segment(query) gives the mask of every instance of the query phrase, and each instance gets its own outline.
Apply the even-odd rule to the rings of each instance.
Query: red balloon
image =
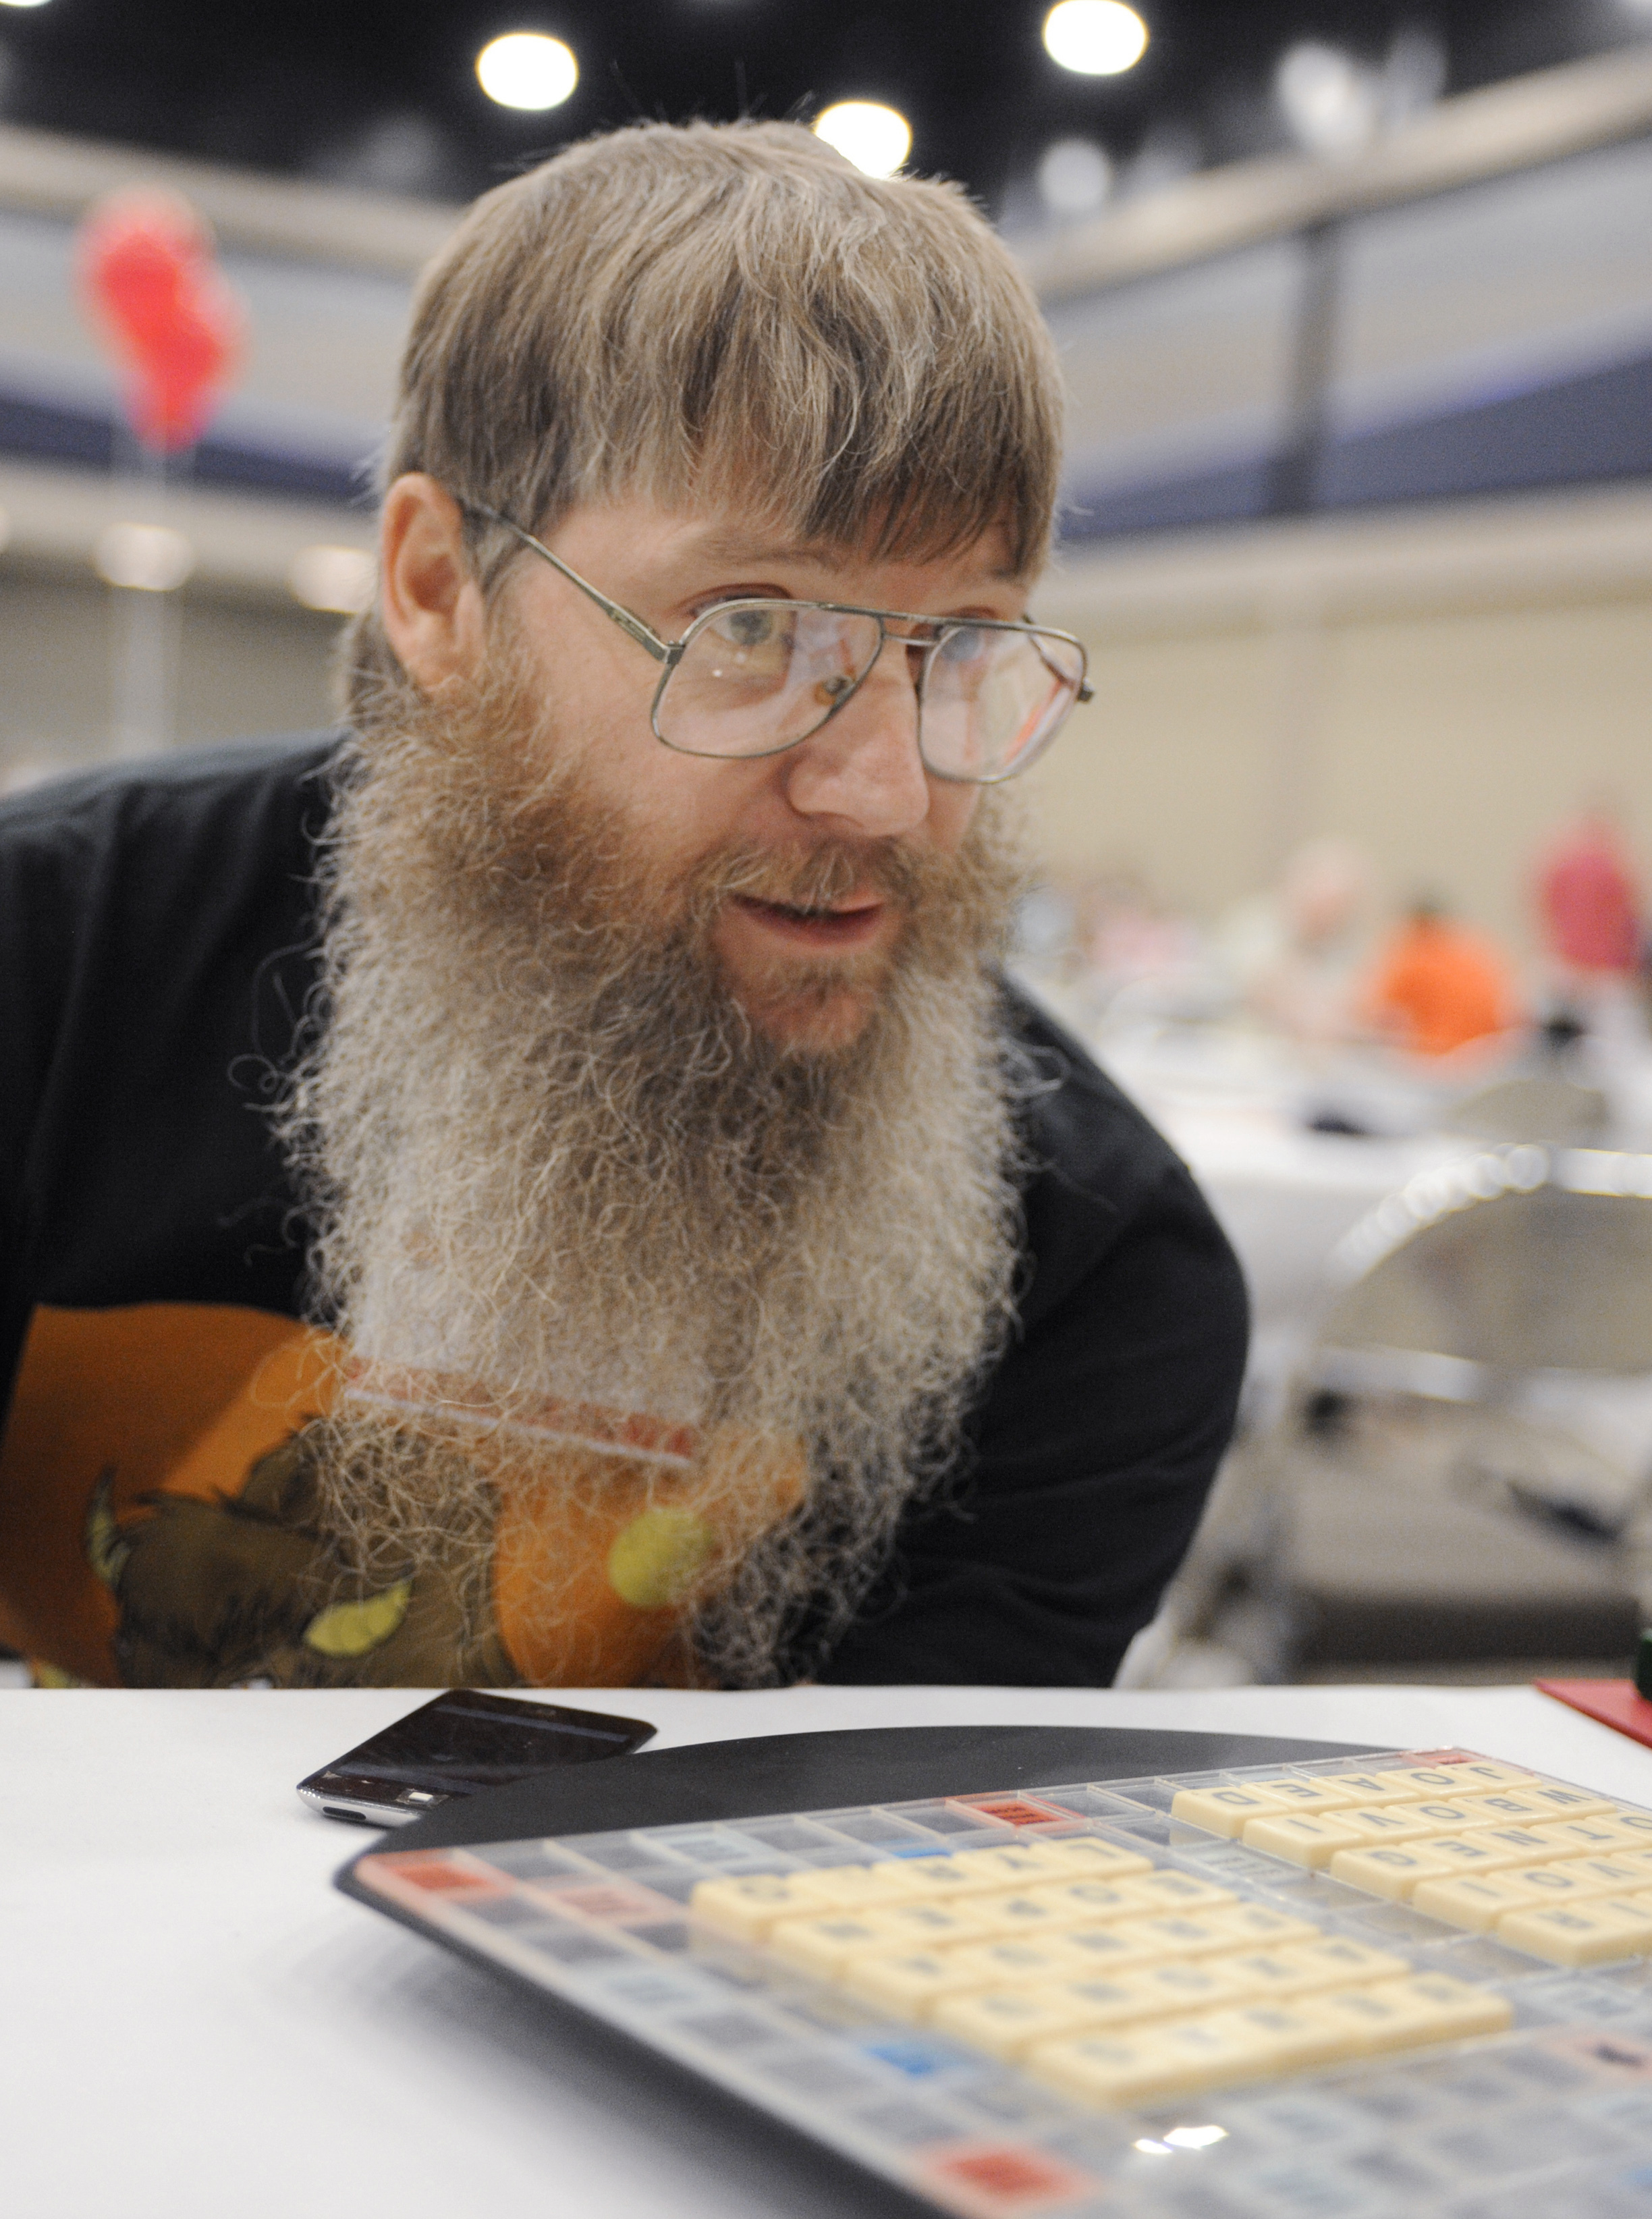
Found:
[[[115,195],[93,209],[81,227],[80,258],[83,286],[94,318],[133,376],[126,407],[134,429],[143,443],[165,452],[189,446],[200,437],[242,359],[245,320],[239,302],[216,268],[210,234],[187,202],[168,193],[133,191]]]

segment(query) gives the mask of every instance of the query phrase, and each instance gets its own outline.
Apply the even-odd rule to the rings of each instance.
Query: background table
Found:
[[[332,1893],[330,1874],[371,1837],[314,1816],[292,1793],[295,1781],[413,1706],[406,1690],[310,1693],[16,1692],[0,1696],[0,2199],[8,2211],[62,2219],[467,2219],[494,2213],[516,2219],[854,2219],[906,2206],[818,2164],[794,2141],[655,2073],[637,2072],[624,2047],[564,2020]],[[748,1695],[569,1690],[567,1700],[655,1719],[660,1748],[734,1736],[897,1724],[1003,1723],[1209,1728],[1428,1749],[1456,1742],[1652,1805],[1652,1754],[1525,1688],[1315,1688],[1176,1693],[936,1688],[801,1689]]]

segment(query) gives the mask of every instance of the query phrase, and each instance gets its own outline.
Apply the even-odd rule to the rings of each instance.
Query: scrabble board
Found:
[[[972,2219],[1284,2219],[1284,2215],[1457,2219],[1652,2219],[1652,1812],[1456,1749],[1009,1791],[442,1849],[370,1851],[350,1868],[349,1892],[447,1945],[550,1994],[940,2210]]]

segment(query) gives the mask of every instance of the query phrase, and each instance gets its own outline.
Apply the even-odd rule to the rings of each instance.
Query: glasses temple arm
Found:
[[[645,623],[586,581],[543,543],[505,515],[482,504],[469,502],[462,504],[469,512],[485,518],[505,529],[548,562],[563,577],[600,608],[617,625],[657,661],[668,663],[674,659],[672,644],[660,637]]]

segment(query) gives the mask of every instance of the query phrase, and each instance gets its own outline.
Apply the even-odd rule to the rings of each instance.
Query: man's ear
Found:
[[[433,693],[450,677],[474,678],[481,668],[486,643],[486,614],[481,593],[465,557],[461,509],[450,494],[434,479],[420,472],[398,477],[386,493],[381,517],[382,621],[386,637],[407,671],[424,692]]]

